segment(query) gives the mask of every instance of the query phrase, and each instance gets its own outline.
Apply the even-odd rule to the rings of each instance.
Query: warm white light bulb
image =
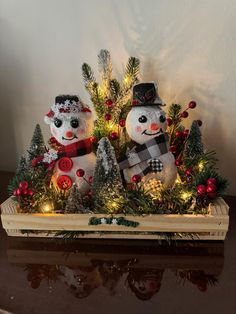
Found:
[[[47,203],[46,203],[42,206],[42,210],[45,214],[46,213],[52,212],[52,208],[51,204]]]
[[[198,167],[200,172],[201,171],[204,169],[204,163],[203,162],[199,162]]]

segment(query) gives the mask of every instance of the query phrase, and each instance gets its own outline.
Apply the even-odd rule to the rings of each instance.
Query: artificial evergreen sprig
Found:
[[[131,91],[134,84],[138,81],[140,61],[134,57],[129,57],[125,70],[124,77],[120,82],[113,77],[111,56],[108,50],[101,50],[98,55],[98,69],[101,78],[99,84],[95,79],[93,71],[87,63],[82,64],[82,73],[86,89],[88,90],[92,102],[96,111],[97,117],[93,134],[95,144],[103,137],[107,137],[111,140],[118,157],[120,147],[126,143],[126,138],[124,128],[125,122],[120,122],[126,115],[129,109],[131,97]]]

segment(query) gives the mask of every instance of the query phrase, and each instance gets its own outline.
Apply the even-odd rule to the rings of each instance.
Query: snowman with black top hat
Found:
[[[152,82],[147,83],[139,83],[133,87],[133,94],[132,107],[127,116],[126,123],[126,129],[129,136],[134,142],[134,147],[127,152],[125,158],[119,161],[119,166],[127,183],[136,182],[142,180],[145,184],[147,188],[154,189],[161,187],[171,187],[175,181],[177,173],[174,156],[169,150],[169,141],[167,133],[166,134],[167,125],[165,113],[162,109],[163,105],[163,101],[159,97],[156,84]]]

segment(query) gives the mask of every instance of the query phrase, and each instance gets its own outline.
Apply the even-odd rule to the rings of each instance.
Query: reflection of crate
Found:
[[[91,217],[102,218],[106,218],[110,217],[109,215],[93,214],[27,214],[17,213],[16,205],[12,198],[8,198],[1,206],[2,213],[1,217],[3,226],[9,236],[22,236],[43,237],[55,237],[55,232],[62,231],[76,231],[78,237],[95,238],[101,238],[146,239],[161,239],[166,238],[161,233],[174,233],[174,238],[180,240],[224,240],[228,229],[229,220],[228,211],[229,208],[222,198],[217,199],[214,203],[209,205],[209,213],[206,215],[159,215],[134,216],[128,215],[124,219],[140,224],[136,227],[113,224],[104,224],[90,225],[89,221]],[[115,215],[114,219],[123,216],[125,215]],[[21,230],[28,231],[23,233]]]
[[[128,268],[147,269],[182,269],[201,270],[211,274],[218,275],[223,271],[224,257],[224,242],[219,242],[196,241],[193,243],[182,241],[176,246],[162,245],[158,245],[156,241],[142,240],[135,241],[133,240],[125,240],[100,239],[78,239],[65,242],[62,238],[51,242],[51,239],[29,238],[11,238],[8,242],[8,248],[7,253],[9,262],[17,264],[65,265],[71,267],[83,266],[88,267],[100,263],[108,262],[111,264],[127,263]],[[147,247],[147,241],[148,241],[148,250]]]

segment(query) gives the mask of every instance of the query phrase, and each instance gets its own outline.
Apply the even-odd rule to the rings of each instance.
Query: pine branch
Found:
[[[138,79],[140,63],[140,60],[134,57],[130,57],[128,60],[125,71],[124,77],[124,81],[128,81],[129,85],[133,85]],[[130,79],[130,83],[129,81]]]
[[[93,98],[94,90],[94,85],[97,85],[94,75],[94,74],[90,66],[86,63],[85,62],[82,66],[82,74],[86,89],[87,89],[90,95],[91,99]]]
[[[110,86],[111,94],[113,100],[116,101],[119,95],[121,89],[120,84],[116,79],[112,79],[110,82]]]
[[[168,131],[170,138],[170,145],[173,145],[173,142],[175,138],[175,134],[178,129],[182,127],[181,124],[181,120],[180,115],[182,108],[183,107],[179,104],[172,104],[169,109],[167,115],[169,119],[170,117],[172,121],[172,125],[170,127],[169,126],[167,131]]]
[[[87,85],[91,83],[94,83],[95,81],[94,74],[90,66],[86,63],[85,62],[82,66],[82,74],[85,84]]]
[[[99,71],[101,74],[102,78],[104,78],[109,81],[111,80],[112,72],[112,67],[111,58],[110,54],[108,50],[101,50],[98,56],[98,59]]]
[[[110,87],[110,83],[112,76],[112,67],[111,58],[110,54],[108,50],[101,50],[98,56],[98,61],[99,71],[101,76],[102,84],[102,88],[105,98],[109,99],[111,98]]]

